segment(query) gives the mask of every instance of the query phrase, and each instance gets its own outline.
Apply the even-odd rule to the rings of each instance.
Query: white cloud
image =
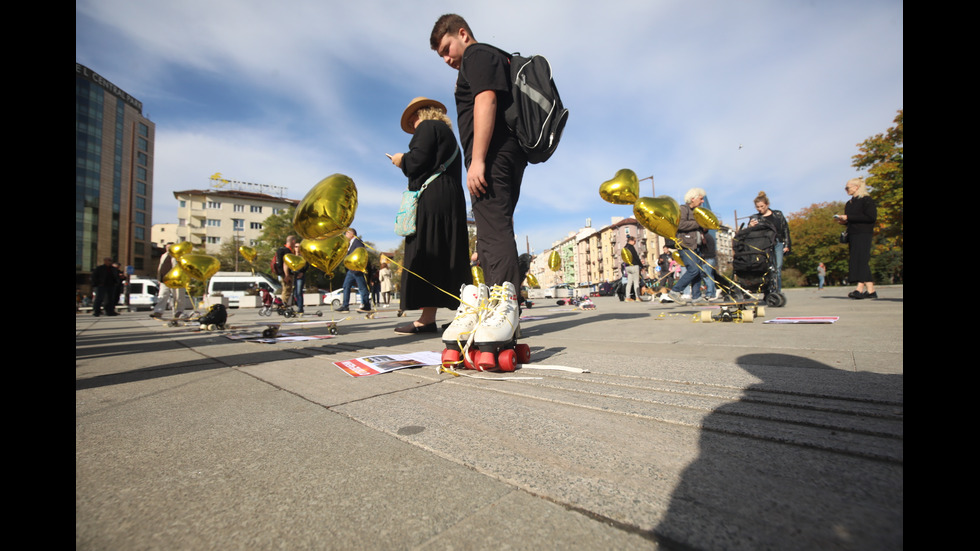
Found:
[[[437,16],[454,10],[468,19],[478,39],[512,50],[548,55],[571,117],[561,146],[551,162],[528,167],[517,215],[519,249],[524,250],[524,232],[535,234],[532,245],[538,251],[592,219],[595,227],[609,222],[610,216],[630,216],[631,208],[606,204],[597,196],[598,185],[621,168],[631,168],[641,177],[654,175],[658,193],[679,197],[692,185],[707,189],[716,213],[730,224],[735,210],[749,212],[754,194],[765,189],[777,207],[789,213],[815,202],[843,199],[842,183],[856,173],[849,163],[859,141],[885,130],[903,104],[903,3],[894,1],[836,2],[611,1],[601,5],[582,1],[507,1],[484,4],[428,1],[397,3],[369,0],[347,3],[298,0],[271,3],[254,0],[135,2],[124,0],[79,0],[76,4],[76,58],[144,102],[144,108],[157,125],[154,221],[166,221],[175,188],[203,187],[215,171],[233,179],[288,186],[294,199],[326,175],[340,171],[353,177],[361,192],[357,228],[384,248],[397,242],[390,221],[406,181],[382,154],[403,150],[409,139],[396,125],[402,109],[414,95],[436,97],[451,106],[455,74],[428,47],[428,35]]]

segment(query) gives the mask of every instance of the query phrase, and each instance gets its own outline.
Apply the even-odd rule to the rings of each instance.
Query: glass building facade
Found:
[[[150,236],[152,217],[153,161],[155,125],[142,115],[142,103],[84,65],[76,63],[76,290],[88,290],[92,270],[100,264],[102,258],[110,257],[139,275],[155,275]]]

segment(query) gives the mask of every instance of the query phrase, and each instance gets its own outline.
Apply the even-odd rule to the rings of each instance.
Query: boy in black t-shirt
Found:
[[[499,292],[508,302],[513,297],[513,309],[516,316],[519,289],[524,276],[519,266],[513,219],[528,158],[504,122],[504,110],[512,103],[509,58],[500,50],[476,41],[467,23],[459,15],[447,14],[438,19],[430,36],[430,45],[450,67],[458,70],[455,95],[459,130],[467,167],[466,184],[470,192],[478,237],[478,253],[487,286],[500,287]],[[496,302],[491,295],[491,308]]]

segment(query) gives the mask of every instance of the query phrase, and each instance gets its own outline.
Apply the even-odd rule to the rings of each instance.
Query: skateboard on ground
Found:
[[[376,309],[365,313],[365,317],[368,319],[373,319],[377,318],[378,314],[384,311]],[[403,317],[406,311],[401,310],[397,310],[396,317]]]
[[[750,323],[756,318],[762,318],[765,314],[764,306],[760,305],[757,301],[733,301],[713,304],[709,309],[702,310],[699,315],[699,320],[702,322],[720,321],[725,322],[743,322]]]
[[[197,311],[188,314],[167,319],[161,318],[157,318],[168,326],[171,327],[179,327],[185,324],[196,323],[201,318],[201,314]]]
[[[267,327],[262,333],[263,338],[275,338],[279,335],[279,331],[281,327],[282,323],[264,323]],[[340,322],[350,320],[352,317],[347,317],[342,319],[328,322],[325,323],[326,332],[331,335],[335,335],[339,334],[338,325]],[[300,324],[304,322],[296,322]],[[314,322],[318,324],[322,322]]]

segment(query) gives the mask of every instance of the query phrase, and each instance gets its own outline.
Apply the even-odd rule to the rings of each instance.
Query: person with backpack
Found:
[[[524,276],[520,270],[513,218],[528,158],[514,134],[507,128],[504,113],[515,101],[511,92],[510,61],[506,55],[495,47],[478,43],[466,21],[457,14],[446,14],[437,19],[430,36],[430,46],[449,66],[458,71],[455,96],[457,112],[457,126],[463,147],[466,170],[466,185],[470,192],[473,212],[479,239],[477,245],[486,285],[491,288],[489,310],[475,336],[475,341],[496,342],[510,341],[519,322],[518,291]]]

